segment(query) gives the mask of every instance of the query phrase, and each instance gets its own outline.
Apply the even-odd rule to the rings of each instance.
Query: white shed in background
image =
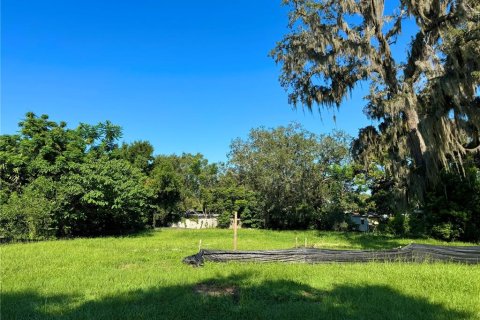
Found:
[[[205,214],[192,211],[188,211],[181,220],[177,222],[172,224],[171,227],[177,228],[196,229],[216,228],[218,224],[218,215],[214,214]]]
[[[369,223],[368,216],[366,215],[352,214],[350,217],[352,222],[357,225],[358,232],[359,231],[364,232],[368,232],[369,230]]]

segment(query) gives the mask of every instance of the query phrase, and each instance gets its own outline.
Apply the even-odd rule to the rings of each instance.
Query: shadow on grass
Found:
[[[43,296],[33,292],[4,293],[1,300],[2,306],[1,311],[2,319],[223,319],[393,319],[417,319],[430,320],[475,318],[473,314],[448,309],[439,304],[429,302],[425,299],[407,296],[386,286],[370,285],[361,286],[341,285],[327,291],[319,290],[304,284],[288,280],[267,281],[256,284],[249,281],[250,277],[246,274],[240,274],[225,278],[210,279],[196,284],[154,288],[129,292],[89,302],[79,302],[84,297],[66,296]]]

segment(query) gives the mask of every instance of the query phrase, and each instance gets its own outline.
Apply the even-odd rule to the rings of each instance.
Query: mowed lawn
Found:
[[[1,319],[250,319],[480,319],[480,265],[468,265],[448,263],[411,263],[319,264],[315,265],[275,263],[262,264],[248,263],[206,263],[204,267],[196,268],[182,264],[182,258],[197,252],[200,240],[204,249],[232,249],[232,230],[194,230],[162,229],[130,237],[82,239],[1,245]],[[281,232],[258,230],[239,230],[239,249],[270,249],[294,247],[297,237],[299,245],[304,245],[306,237],[308,246],[343,249],[375,249],[390,248],[408,244],[413,240],[371,235],[311,231],[305,232]],[[432,240],[414,241],[422,243],[443,244]]]

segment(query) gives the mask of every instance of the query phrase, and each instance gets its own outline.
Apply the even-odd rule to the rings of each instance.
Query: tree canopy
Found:
[[[252,129],[247,140],[237,139],[232,143],[229,162],[240,183],[254,191],[259,195],[259,200],[265,222],[265,226],[270,228],[289,229],[313,227],[332,228],[335,223],[344,221],[344,212],[356,209],[352,182],[353,172],[349,167],[350,163],[349,150],[349,137],[341,132],[335,132],[330,135],[319,136],[307,131],[297,124],[293,124],[287,127],[280,127],[269,130],[264,128]],[[328,218],[338,214],[338,221]]]
[[[281,83],[289,92],[289,101],[295,105],[302,104],[311,110],[315,104],[329,108],[339,107],[351,90],[361,83],[367,83],[371,91],[366,97],[365,113],[371,118],[380,121],[379,126],[362,129],[355,145],[357,157],[367,163],[371,161],[371,157],[384,160],[385,169],[394,179],[397,190],[421,200],[428,186],[438,182],[441,170],[453,168],[463,174],[463,161],[468,154],[480,152],[480,98],[478,94],[480,81],[480,3],[476,0],[429,0],[415,1],[403,0],[396,2],[394,8],[386,12],[384,0],[333,0],[323,1],[287,0],[283,2],[290,6],[290,32],[280,41],[272,52],[272,56],[282,66]],[[408,47],[398,49],[408,52],[405,59],[396,59],[392,50],[406,25],[415,25],[416,33]]]
[[[25,119],[19,123],[19,135],[0,135],[0,157],[2,164],[0,179],[2,186],[1,196],[0,229],[2,237],[9,239],[36,239],[57,236],[88,236],[125,233],[142,229],[151,214],[154,198],[152,193],[145,184],[146,177],[142,171],[117,155],[118,147],[117,141],[121,136],[121,128],[108,122],[93,125],[81,124],[76,129],[69,129],[64,122],[57,123],[50,120],[47,115],[37,116],[32,113],[27,113]]]

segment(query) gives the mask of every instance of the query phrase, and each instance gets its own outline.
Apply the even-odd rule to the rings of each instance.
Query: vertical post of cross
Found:
[[[234,211],[234,219],[233,226],[234,236],[233,243],[234,251],[238,250],[237,249],[237,228],[238,222],[237,211]]]

